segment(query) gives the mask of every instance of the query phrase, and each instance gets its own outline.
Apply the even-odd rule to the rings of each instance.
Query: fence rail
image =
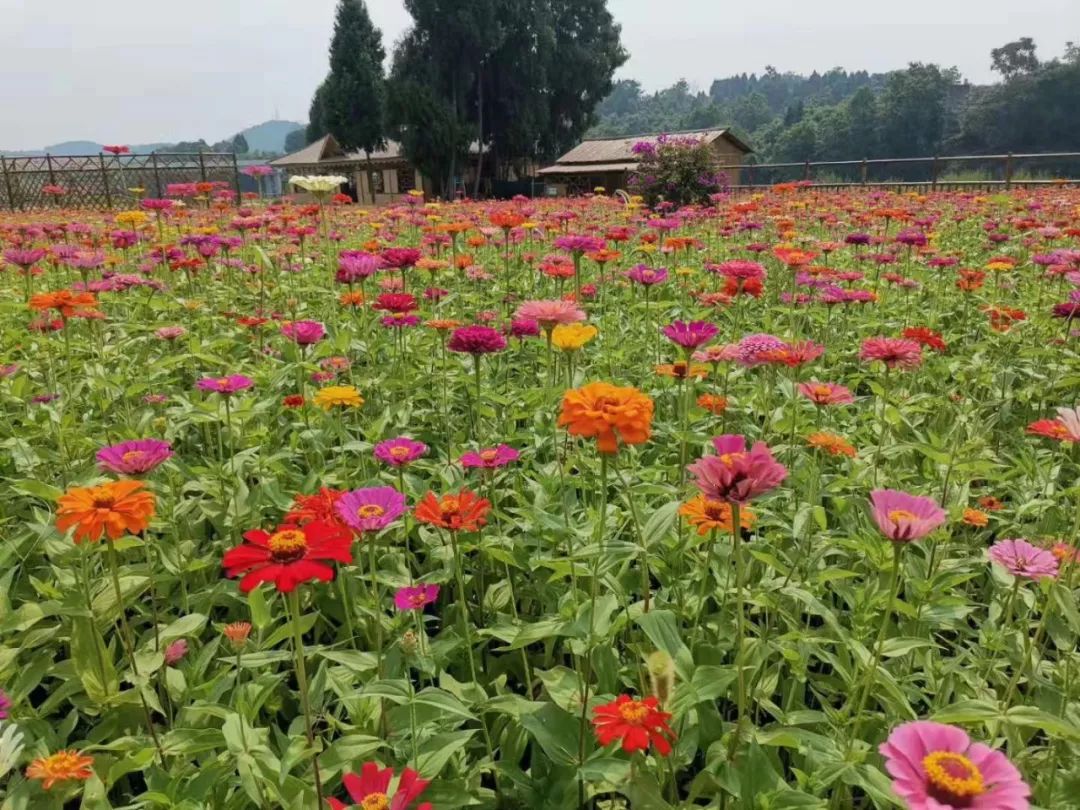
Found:
[[[68,156],[0,157],[0,210],[29,210],[61,206],[65,207],[106,209],[130,207],[136,203],[130,188],[143,188],[147,196],[163,197],[172,183],[212,182],[239,194],[241,186],[237,155],[230,153],[199,152],[195,153],[167,153],[111,155],[107,154]]]
[[[867,186],[890,188],[925,188],[931,190],[946,188],[1037,186],[1080,182],[1080,152],[1055,152],[1051,153],[1018,153],[885,158],[866,158],[858,160],[811,161],[755,164],[724,164],[717,169],[734,173],[740,181],[730,186],[735,189],[749,189],[790,182],[811,182],[815,187],[840,188]]]

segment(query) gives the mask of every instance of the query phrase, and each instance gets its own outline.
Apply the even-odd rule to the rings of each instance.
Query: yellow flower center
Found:
[[[936,751],[924,756],[922,763],[929,782],[929,791],[934,798],[956,805],[965,806],[974,797],[983,794],[986,790],[981,772],[970,759],[961,754],[945,751]]]
[[[383,793],[371,793],[364,797],[360,803],[361,810],[389,810],[390,805],[388,797]]]
[[[275,562],[286,563],[295,561],[303,557],[307,547],[306,537],[303,531],[292,529],[277,532],[269,538],[268,545],[271,555]]]
[[[135,450],[131,451],[128,451],[123,454],[121,458],[124,463],[134,463],[142,460],[146,455],[145,451],[139,450]]]
[[[831,395],[831,390],[829,387],[822,385],[818,385],[811,388],[814,395],[820,398],[825,398]]]
[[[917,516],[911,512],[906,510],[893,510],[888,513],[888,519],[898,527],[917,521]]]
[[[735,452],[733,453],[726,453],[718,455],[720,459],[726,466],[730,467],[747,454],[744,452]]]
[[[376,504],[366,504],[357,509],[357,515],[362,518],[366,518],[379,517],[385,514],[385,510],[380,506]]]
[[[631,701],[622,705],[619,710],[621,718],[630,724],[641,724],[649,714],[649,707],[640,701]]]
[[[483,461],[488,462],[494,461],[497,457],[497,450],[493,449],[486,449],[479,453],[480,457]]]
[[[395,446],[389,450],[391,456],[397,459],[406,459],[410,454],[410,449],[405,446]]]
[[[443,496],[439,505],[441,515],[444,519],[448,519],[457,515],[460,510],[460,503],[458,498],[451,496]]]
[[[225,377],[221,377],[223,378],[218,378],[217,383],[219,386],[224,387],[229,386],[230,382],[229,378]]]

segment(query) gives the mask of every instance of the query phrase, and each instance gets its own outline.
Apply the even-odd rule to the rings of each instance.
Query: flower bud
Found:
[[[647,666],[653,694],[662,705],[666,705],[674,688],[675,678],[675,666],[672,657],[665,651],[656,651],[647,658]]]

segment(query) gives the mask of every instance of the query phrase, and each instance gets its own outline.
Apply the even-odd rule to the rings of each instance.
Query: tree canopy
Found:
[[[344,150],[361,150],[369,154],[384,145],[385,80],[383,66],[386,55],[380,31],[373,25],[364,0],[339,0],[329,54],[330,71],[321,88],[322,94],[317,112],[321,114],[322,129],[333,134]]]

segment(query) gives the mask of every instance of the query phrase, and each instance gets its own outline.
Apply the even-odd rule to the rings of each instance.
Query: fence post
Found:
[[[46,158],[47,169],[49,178],[49,185],[56,185],[55,176],[52,164],[51,155],[47,153]]]
[[[199,162],[200,176],[201,181],[205,182],[207,178],[204,154],[201,150],[198,154],[199,158]]]
[[[747,164],[747,185],[753,188],[753,164]]]
[[[1005,186],[1006,190],[1011,189],[1013,173],[1013,153],[1009,152],[1006,156],[1005,161],[1004,174]]]
[[[809,159],[806,159],[804,165],[804,181],[809,181],[811,172],[810,163]]]
[[[99,159],[107,208],[112,209],[113,205],[108,172],[107,170],[103,153],[99,153]]]
[[[237,154],[233,151],[232,158],[233,166],[234,184],[236,195],[236,204],[239,208],[241,204],[242,196],[241,184],[239,176],[240,173]],[[261,184],[261,178],[256,178],[260,184]]]
[[[936,190],[938,184],[939,166],[939,158],[935,155],[932,160],[931,179],[931,189]]]
[[[868,174],[868,160],[865,156],[862,161],[860,169],[860,173],[861,185],[865,186],[867,184]]]
[[[156,191],[155,195],[158,199],[162,197],[162,189],[158,163],[156,151],[151,154],[151,162]]]
[[[8,201],[8,208],[14,212],[16,204],[6,159],[0,154],[0,168],[2,170]]]

